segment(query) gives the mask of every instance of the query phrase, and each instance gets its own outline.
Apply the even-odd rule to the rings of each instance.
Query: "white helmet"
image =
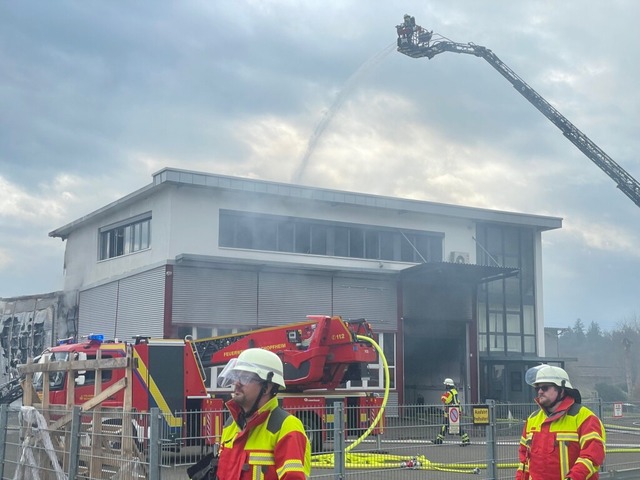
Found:
[[[560,387],[565,387],[571,389],[573,389],[566,371],[562,368],[546,364],[542,364],[531,368],[526,372],[525,377],[526,383],[532,386],[535,386],[539,384],[548,383],[554,384]]]
[[[274,352],[260,348],[249,348],[241,353],[236,359],[232,359],[224,368],[218,377],[218,385],[222,387],[230,386],[237,381],[246,377],[246,373],[256,374],[261,379],[265,381],[269,380],[284,390],[285,384],[283,373],[283,364],[280,358]]]
[[[443,384],[446,386],[455,386],[455,385],[454,381],[450,378],[445,378]]]

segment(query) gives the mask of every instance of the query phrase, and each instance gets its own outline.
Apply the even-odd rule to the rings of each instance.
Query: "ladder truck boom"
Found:
[[[311,389],[334,389],[346,380],[359,378],[361,366],[377,361],[377,353],[371,345],[358,339],[359,335],[373,338],[373,333],[369,324],[364,319],[347,321],[338,316],[309,315],[307,321],[217,337],[192,340],[192,344],[204,367],[223,365],[247,348],[258,347],[268,349],[279,355],[283,362],[287,391],[301,391]]]
[[[555,125],[559,128],[565,137],[570,141],[586,156],[610,177],[621,191],[640,207],[640,183],[623,168],[610,157],[588,137],[549,103],[503,62],[489,48],[471,43],[466,44],[454,42],[416,25],[414,17],[405,14],[403,23],[396,26],[398,37],[397,50],[401,53],[413,58],[419,58],[426,57],[430,59],[443,52],[450,52],[468,54],[483,58],[493,67],[523,96]]]

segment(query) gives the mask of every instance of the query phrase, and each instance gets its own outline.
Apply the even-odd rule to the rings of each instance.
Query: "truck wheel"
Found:
[[[299,412],[295,415],[300,419],[302,423],[310,443],[312,453],[318,453],[323,451],[323,434],[318,416],[312,412]]]

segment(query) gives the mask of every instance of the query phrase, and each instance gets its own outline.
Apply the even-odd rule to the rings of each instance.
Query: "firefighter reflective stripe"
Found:
[[[294,472],[299,472],[306,473],[302,462],[296,459],[289,459],[291,460],[286,460],[284,464],[277,470],[277,474],[280,479],[285,473]]]
[[[579,441],[579,436],[577,432],[558,432],[556,436],[556,440],[564,442],[568,442],[572,441],[577,442]]]
[[[583,435],[580,439],[580,447],[582,448],[589,441],[594,440],[599,441],[604,443],[604,440],[601,435],[597,432],[590,432],[590,433]]]
[[[252,478],[252,480],[264,480],[264,474],[263,470],[261,466],[257,465],[253,467]]]
[[[248,420],[245,428],[241,431],[236,421],[240,412],[240,407],[232,401],[227,403],[231,416],[222,433],[220,458],[217,475],[219,480],[305,480],[310,473],[310,446],[301,421],[278,406],[278,400],[274,396]]]
[[[558,443],[558,447],[560,466],[560,478],[566,478],[570,470],[570,461],[567,443],[560,441]]]
[[[589,470],[590,474],[589,476],[593,475],[594,473],[598,471],[598,467],[594,465],[592,461],[590,459],[584,458],[578,458],[575,463],[579,463],[582,464]]]
[[[520,442],[519,457],[521,465],[516,476],[516,480],[526,480],[527,466],[532,479],[556,478],[560,479],[569,477],[575,480],[597,480],[599,467],[605,459],[605,432],[601,422],[596,415],[587,408],[574,402],[573,398],[567,397],[558,406],[555,413],[550,417],[541,409],[533,414],[527,419]]]
[[[271,452],[254,451],[249,453],[249,464],[254,465],[275,465],[274,456],[272,452]]]

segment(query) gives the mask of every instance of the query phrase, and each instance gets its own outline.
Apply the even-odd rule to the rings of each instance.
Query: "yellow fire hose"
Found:
[[[412,457],[376,453],[358,452],[350,452],[368,437],[381,420],[387,403],[390,388],[389,369],[387,361],[381,348],[376,341],[369,337],[358,335],[356,339],[368,342],[375,348],[379,355],[383,365],[385,387],[383,400],[377,415],[367,430],[354,442],[345,449],[345,468],[364,469],[370,469],[391,468],[396,469],[405,468],[409,469],[430,470],[458,473],[479,474],[481,470],[486,468],[486,464],[477,463],[473,464],[432,462],[423,455]],[[324,453],[312,455],[312,468],[334,468],[334,453]],[[640,452],[640,447],[636,448],[608,448],[607,453]],[[497,468],[509,468],[518,469],[519,463],[498,463]]]

